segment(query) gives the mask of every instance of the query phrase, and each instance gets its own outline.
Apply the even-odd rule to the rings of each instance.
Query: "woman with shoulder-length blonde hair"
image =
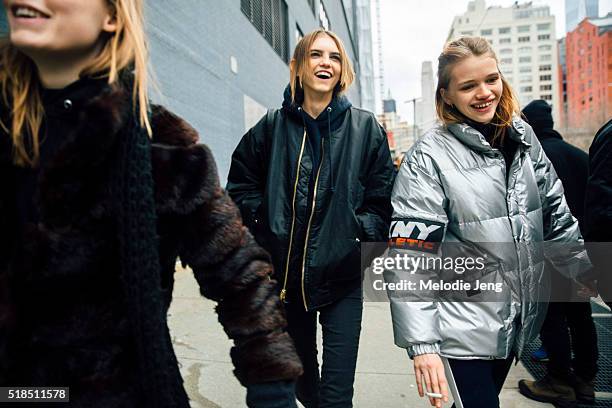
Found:
[[[192,268],[204,295],[219,302],[217,310],[225,330],[235,343],[232,353],[236,377],[246,387],[249,406],[294,406],[293,384],[302,369],[290,337],[284,330],[285,318],[275,292],[268,257],[242,225],[236,207],[221,188],[211,152],[206,146],[196,144],[199,135],[186,122],[159,106],[150,105],[147,93],[148,52],[143,25],[144,0],[51,0],[31,1],[4,0],[10,31],[0,45],[0,375],[0,386],[68,386],[71,406],[96,407],[189,407],[165,319],[172,296],[173,276],[177,255]]]
[[[304,366],[304,374],[297,382],[296,395],[305,407],[352,407],[353,386],[362,316],[360,242],[385,240],[391,213],[390,198],[393,170],[387,139],[383,130],[372,113],[353,107],[345,95],[355,77],[350,59],[338,35],[320,28],[303,37],[297,44],[290,65],[289,84],[286,88],[282,108],[271,111],[246,133],[234,152],[228,180],[228,192],[238,205],[246,225],[251,229],[257,241],[271,253],[280,287],[279,294],[286,307],[289,331]],[[317,316],[322,327],[323,348],[322,369],[320,374],[317,359]]]
[[[420,292],[417,301],[408,301],[400,296],[390,296],[396,345],[406,349],[413,361],[419,395],[428,395],[431,405],[438,407],[448,400],[449,384],[457,407],[488,408],[500,406],[498,397],[513,358],[520,356],[526,343],[538,333],[546,303],[543,275],[544,259],[524,255],[538,253],[534,246],[544,241],[578,243],[578,249],[551,256],[548,260],[568,271],[579,273],[589,268],[577,224],[566,205],[562,186],[532,130],[519,116],[519,106],[511,87],[500,72],[495,54],[486,38],[462,37],[446,44],[439,58],[436,109],[440,123],[425,133],[406,154],[395,182],[392,198],[394,224],[391,229],[392,251],[418,257],[420,248],[437,248],[440,254],[469,249],[472,262],[482,262],[482,267],[447,271],[421,269],[414,276],[423,281],[436,281],[449,274],[463,286],[446,292],[427,289]],[[400,243],[414,238],[395,225],[400,222],[418,224],[420,245],[408,249]],[[391,270],[386,278],[394,280],[402,274],[400,270]],[[494,287],[504,288],[499,293],[487,290]]]

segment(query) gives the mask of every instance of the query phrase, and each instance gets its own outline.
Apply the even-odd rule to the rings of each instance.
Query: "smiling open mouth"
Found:
[[[27,18],[31,19],[38,18],[48,18],[50,17],[37,10],[30,7],[24,6],[13,6],[12,11],[13,15],[17,18]]]
[[[490,101],[480,104],[476,104],[470,105],[474,108],[480,110],[485,109],[492,105],[494,101],[495,100],[490,100]]]
[[[331,73],[330,73],[326,71],[322,71],[315,73],[315,75],[317,78],[324,79],[329,79],[332,77]]]

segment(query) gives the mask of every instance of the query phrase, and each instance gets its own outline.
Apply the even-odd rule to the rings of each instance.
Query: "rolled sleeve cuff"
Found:
[[[427,354],[440,354],[440,348],[439,343],[427,344],[429,343],[424,343],[420,344],[410,345],[407,349],[408,354],[411,359],[418,355]]]

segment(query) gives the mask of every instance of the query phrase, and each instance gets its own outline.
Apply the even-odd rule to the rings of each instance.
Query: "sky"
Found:
[[[442,49],[454,17],[467,11],[468,0],[380,0],[381,35],[382,39],[385,97],[388,88],[396,101],[398,113],[403,119],[412,122],[412,104],[404,102],[421,95],[420,75],[422,62],[428,60],[434,62],[434,73],[436,68],[435,62]],[[557,38],[563,37],[565,30],[565,0],[533,0],[534,5],[550,5],[551,14],[555,16]],[[612,0],[599,0],[600,17],[612,10]],[[487,0],[485,5],[506,7],[513,4],[515,0]],[[375,31],[374,33],[374,56],[378,55]],[[380,94],[380,85],[376,83],[376,93]],[[382,109],[378,104],[377,113]]]

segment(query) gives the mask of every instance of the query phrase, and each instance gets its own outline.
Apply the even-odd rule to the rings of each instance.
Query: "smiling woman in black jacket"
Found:
[[[270,401],[256,405],[265,396],[284,406],[295,406],[291,383],[302,371],[290,337],[283,330],[286,321],[275,291],[268,254],[257,245],[240,220],[238,210],[220,186],[214,160],[208,147],[196,144],[199,135],[186,122],[160,107],[150,107],[147,98],[147,51],[142,20],[143,0],[47,0],[27,3],[5,0],[10,26],[10,39],[0,42],[0,324],[0,386],[69,386],[71,407],[189,407],[167,326],[166,315],[172,296],[173,274],[177,257],[192,268],[202,294],[218,302],[219,320],[234,343],[232,354],[237,379],[249,389],[250,405],[271,407]]]
[[[268,113],[261,121],[246,133],[233,154],[227,189],[230,195],[239,206],[245,223],[255,235],[256,240],[272,254],[277,279],[281,283],[280,296],[286,305],[290,333],[294,340],[304,366],[304,375],[298,380],[297,397],[307,407],[351,407],[362,310],[360,255],[360,243],[364,241],[386,241],[391,211],[390,197],[393,178],[393,167],[386,135],[372,113],[354,107],[342,93],[352,84],[354,74],[349,59],[339,38],[333,33],[320,29],[305,36],[296,47],[290,67],[290,84],[286,91],[282,108]],[[317,313],[323,330],[323,366],[320,381],[317,361],[316,338],[316,323]]]

